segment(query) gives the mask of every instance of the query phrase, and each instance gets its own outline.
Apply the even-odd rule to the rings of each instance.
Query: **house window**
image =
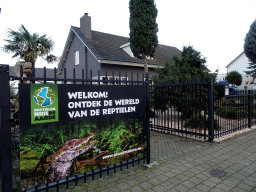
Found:
[[[75,65],[79,65],[79,50],[78,50],[76,51],[75,52]]]
[[[118,85],[120,83],[119,78],[119,76],[114,76],[114,79],[113,76],[106,76],[108,77],[104,76],[100,76],[100,80],[104,80],[113,81],[111,82],[105,82],[107,83],[100,82],[100,84],[110,84]],[[121,77],[121,85],[123,85],[127,84],[128,78],[129,77]],[[98,80],[98,77],[92,77],[93,80]],[[92,84],[99,84],[98,82],[92,82]]]

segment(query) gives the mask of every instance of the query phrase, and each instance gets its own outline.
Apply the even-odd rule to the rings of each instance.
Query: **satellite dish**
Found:
[[[23,72],[26,76],[27,78],[28,73],[32,73],[32,64],[33,63],[24,61],[20,61],[16,63],[14,67],[14,70],[18,77],[20,77],[20,66],[23,66]]]

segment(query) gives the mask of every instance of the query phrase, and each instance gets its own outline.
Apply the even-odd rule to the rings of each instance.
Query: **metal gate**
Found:
[[[213,129],[213,78],[211,77],[209,78],[192,80],[188,80],[158,81],[153,82],[150,86],[150,105],[151,115],[150,119],[152,123],[151,130],[188,137],[198,138],[210,141],[213,141],[214,136]]]

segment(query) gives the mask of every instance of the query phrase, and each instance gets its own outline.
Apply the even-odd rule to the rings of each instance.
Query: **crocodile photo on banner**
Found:
[[[20,155],[21,189],[28,189],[37,185],[44,185],[48,181],[56,181],[72,176],[81,174],[138,157],[146,155],[146,125],[146,87],[139,85],[95,85],[73,84],[19,84],[20,114]]]

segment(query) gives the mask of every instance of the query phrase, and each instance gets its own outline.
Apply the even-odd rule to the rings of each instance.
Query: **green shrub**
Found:
[[[207,127],[205,128],[208,129],[209,121],[208,117],[201,116],[197,115],[193,115],[185,124],[185,128],[190,128],[195,129]],[[214,120],[214,129],[219,128],[218,121],[216,120]]]
[[[216,113],[223,118],[231,119],[235,119],[244,118],[248,116],[248,113],[246,109],[230,108],[220,108],[218,109],[217,109]]]

